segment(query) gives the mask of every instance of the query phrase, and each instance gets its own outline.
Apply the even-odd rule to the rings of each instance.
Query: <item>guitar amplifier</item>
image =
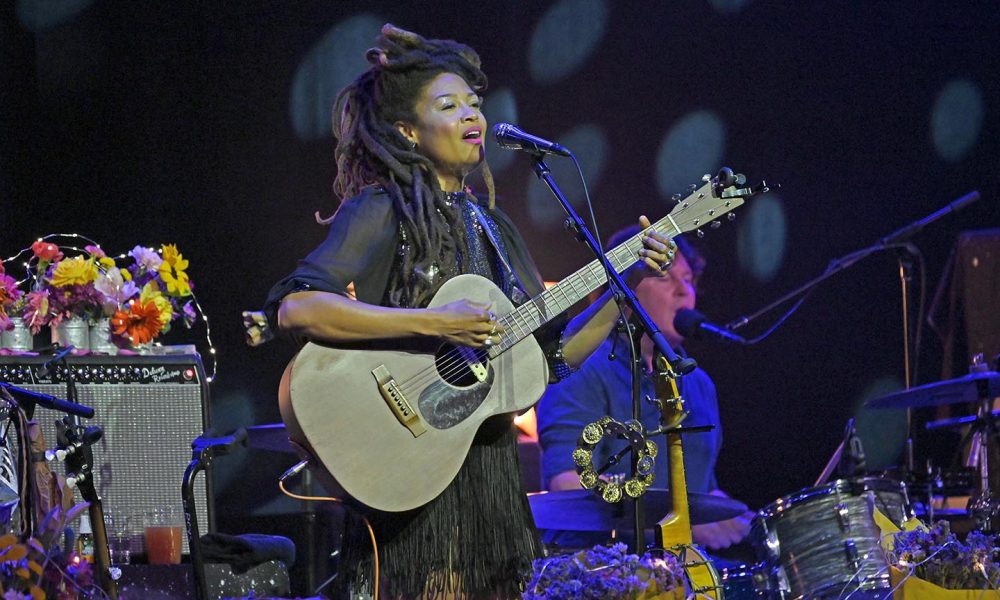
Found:
[[[169,505],[182,514],[181,486],[184,472],[192,457],[191,442],[206,430],[210,421],[208,384],[199,355],[180,355],[98,356],[68,357],[67,363],[77,391],[77,402],[94,408],[94,418],[81,420],[81,424],[102,426],[104,436],[92,446],[94,457],[94,483],[106,513],[129,517],[130,546],[133,553],[144,552],[144,514]],[[30,390],[66,399],[68,367],[59,366],[43,378],[39,373],[48,356],[0,356],[0,380]],[[211,502],[210,476],[198,478],[195,487],[197,517],[203,531],[212,531],[214,524]],[[55,421],[65,415],[37,405],[33,418],[41,424],[47,446],[54,449],[56,443]],[[183,538],[183,552],[189,552],[186,534]]]

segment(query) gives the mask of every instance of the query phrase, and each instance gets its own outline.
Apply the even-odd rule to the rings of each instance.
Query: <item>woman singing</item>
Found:
[[[493,181],[485,164],[484,141],[489,128],[481,110],[481,95],[488,83],[475,50],[454,41],[430,40],[387,24],[367,58],[372,67],[339,93],[334,110],[337,171],[334,189],[343,202],[330,220],[328,238],[271,290],[265,312],[272,327],[300,338],[330,344],[425,337],[478,349],[499,342],[496,317],[489,306],[464,299],[430,309],[425,307],[441,284],[457,274],[474,273],[492,280],[516,305],[542,291],[541,282],[521,237],[508,217],[494,206]],[[396,513],[368,512],[378,542],[383,597],[392,598],[517,598],[540,549],[519,474],[511,414],[484,422],[458,475],[438,498],[415,510]],[[581,363],[607,336],[619,313],[606,295],[570,322],[559,318],[535,334],[550,363],[550,372],[562,376]],[[372,549],[366,530],[356,522],[348,522],[341,559],[341,583],[361,589],[372,588]],[[639,254],[653,269],[667,266],[670,241],[653,233]],[[481,201],[466,190],[465,178],[482,165],[490,199]],[[352,282],[356,300],[346,294]]]

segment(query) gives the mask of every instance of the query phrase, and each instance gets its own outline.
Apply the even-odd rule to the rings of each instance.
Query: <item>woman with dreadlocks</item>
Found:
[[[430,40],[386,24],[376,46],[365,55],[372,66],[339,94],[334,108],[337,172],[334,190],[344,201],[327,223],[330,227],[327,239],[272,289],[264,312],[272,328],[303,338],[331,344],[429,336],[456,345],[480,348],[498,342],[496,316],[489,306],[464,299],[430,309],[425,306],[444,281],[460,273],[475,273],[493,280],[516,305],[542,291],[542,285],[523,241],[511,221],[494,205],[493,180],[484,161],[484,137],[488,126],[479,106],[487,81],[475,50],[454,41]],[[519,475],[515,436],[510,417],[489,419],[480,429],[458,475],[440,496],[418,509],[401,513],[367,512],[378,542],[383,595],[392,598],[517,598],[540,549]],[[604,297],[571,321],[557,319],[536,335],[549,360],[551,373],[565,373],[582,362],[607,336],[618,315],[615,306]],[[340,562],[342,584],[372,589],[372,552],[366,529],[348,516]],[[653,269],[666,266],[671,248],[667,239],[652,233],[640,254]],[[465,176],[481,165],[490,197],[482,202],[465,189]],[[346,297],[352,282],[357,300]]]

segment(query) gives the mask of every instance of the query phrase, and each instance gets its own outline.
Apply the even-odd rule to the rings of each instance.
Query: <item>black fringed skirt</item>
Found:
[[[381,598],[392,599],[451,597],[467,599],[518,599],[531,574],[531,562],[542,553],[522,483],[514,428],[509,415],[492,418],[483,424],[458,475],[442,494],[421,508],[401,513],[368,512],[367,516],[374,529],[380,557]],[[371,594],[373,581],[372,548],[368,533],[359,515],[347,511],[338,580],[341,584]]]

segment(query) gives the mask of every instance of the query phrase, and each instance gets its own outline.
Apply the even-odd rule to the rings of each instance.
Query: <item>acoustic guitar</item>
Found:
[[[455,477],[482,422],[495,415],[522,412],[536,403],[548,383],[546,359],[532,333],[606,282],[606,273],[597,259],[518,308],[488,279],[471,274],[456,276],[443,284],[428,306],[433,308],[461,299],[493,304],[502,333],[499,344],[484,349],[444,344],[432,339],[413,339],[330,345],[314,342],[306,343],[284,371],[279,391],[280,408],[290,439],[321,463],[341,493],[359,503],[383,511],[404,511],[418,507],[438,496]],[[739,206],[755,191],[706,177],[706,182],[676,204],[671,213],[649,227],[670,237],[700,228]],[[638,261],[646,229],[605,254],[618,273]]]

